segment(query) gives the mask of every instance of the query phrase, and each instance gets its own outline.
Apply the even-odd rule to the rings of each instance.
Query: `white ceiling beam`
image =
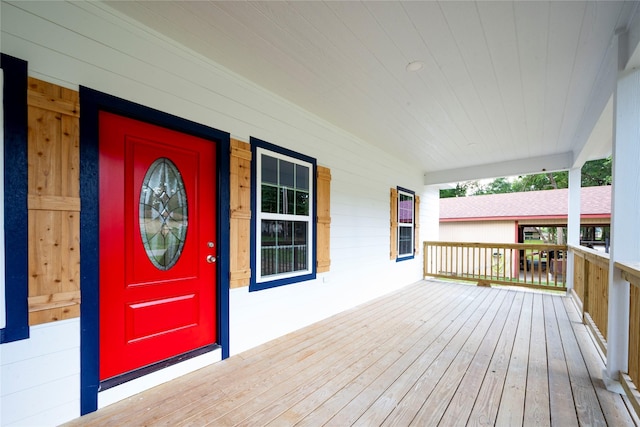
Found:
[[[570,169],[573,163],[573,153],[569,152],[566,153],[515,160],[456,169],[452,169],[425,173],[424,180],[424,185],[436,185],[460,182],[472,180],[487,179],[511,176],[543,173]]]

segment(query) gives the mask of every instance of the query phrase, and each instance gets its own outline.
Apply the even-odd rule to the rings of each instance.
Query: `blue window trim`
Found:
[[[3,102],[4,122],[4,186],[11,191],[4,191],[4,224],[5,274],[4,281],[5,285],[6,323],[4,328],[0,330],[0,344],[29,338],[28,301],[28,251],[27,194],[28,190],[27,133],[28,126],[27,107],[28,66],[27,62],[1,53],[0,64],[4,74]]]
[[[413,211],[415,216],[415,192],[411,190],[398,186],[397,187],[397,191],[399,192],[401,191],[405,193],[411,194],[413,197],[414,203],[414,207]],[[399,256],[396,258],[396,262],[400,262],[414,259],[415,257],[415,252],[411,252],[413,253],[411,255]],[[399,203],[399,195],[398,193],[398,197],[396,209],[398,209]],[[414,231],[415,229],[415,218],[414,219]],[[399,231],[397,234],[399,240]],[[400,227],[398,224],[397,228],[399,229]],[[415,247],[415,241],[414,243],[414,249]],[[398,242],[396,242],[397,246]]]
[[[218,206],[217,233],[218,238],[217,283],[218,343],[222,348],[222,358],[229,358],[229,250],[230,144],[230,134],[222,131],[81,86],[80,91],[81,116],[80,121],[80,193],[82,206],[81,215],[81,283],[82,293],[81,318],[81,415],[97,410],[98,391],[100,386],[99,375],[99,174],[98,166],[99,154],[99,136],[98,117],[100,111],[106,111],[154,124],[216,142],[217,152]]]
[[[251,276],[249,291],[257,291],[271,288],[316,279],[316,251],[317,229],[316,223],[317,215],[317,179],[316,168],[317,164],[316,159],[291,150],[286,149],[256,138],[252,137],[250,139],[252,154],[251,195],[252,193],[251,206],[252,217],[251,221],[250,256],[250,261],[253,273]],[[313,199],[311,220],[312,234],[313,241],[311,245],[312,254],[311,259],[312,268],[310,273],[297,276],[278,279],[262,282],[257,282],[256,248],[257,242],[256,216],[257,214],[257,199],[256,195],[259,190],[257,180],[257,149],[260,148],[291,157],[312,164],[311,178],[313,182],[313,188],[312,195]]]

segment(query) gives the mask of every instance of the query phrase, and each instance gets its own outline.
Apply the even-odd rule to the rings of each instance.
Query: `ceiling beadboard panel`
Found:
[[[599,126],[600,131],[586,144],[611,92],[602,86],[610,77],[612,39],[617,28],[624,28],[638,8],[634,2],[552,1],[395,1],[384,2],[355,1],[265,2],[197,1],[164,2],[148,1],[106,2],[115,10],[172,39],[325,120],[411,164],[421,167],[426,173],[497,164],[568,153],[580,159],[605,155],[609,142],[596,143],[592,140],[608,133],[601,130],[609,121]],[[425,66],[417,72],[407,72],[406,65],[420,60]],[[584,147],[599,147],[592,153],[582,153]]]

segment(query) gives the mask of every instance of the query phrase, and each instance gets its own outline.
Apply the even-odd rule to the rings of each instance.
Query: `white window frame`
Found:
[[[404,259],[411,258],[414,256],[415,240],[415,193],[398,187],[397,206],[397,259]],[[401,195],[407,196],[411,198],[411,223],[403,223],[401,220],[402,216],[401,215]],[[403,228],[410,228],[411,241],[410,252],[406,253],[401,253],[400,248],[400,243],[401,235],[400,230]]]
[[[313,216],[315,200],[314,181],[314,164],[302,160],[260,147],[256,147],[256,199],[255,248],[256,270],[255,275],[257,284],[264,283],[301,276],[305,276],[313,273],[314,251],[315,246],[314,233],[314,220]],[[267,155],[271,157],[307,167],[309,171],[308,181],[309,185],[309,202],[307,215],[301,215],[270,213],[261,212],[262,202],[262,155]],[[300,221],[307,222],[307,240],[308,244],[307,253],[307,269],[284,273],[263,276],[261,271],[262,259],[261,255],[262,244],[261,225],[263,220]]]

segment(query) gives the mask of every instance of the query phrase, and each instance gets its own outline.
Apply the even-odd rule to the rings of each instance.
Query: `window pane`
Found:
[[[278,201],[278,192],[277,187],[263,184],[262,186],[261,203],[261,211],[269,213],[277,213]]]
[[[293,244],[293,223],[290,221],[277,221],[278,234],[278,238],[277,242],[279,246],[285,245],[289,245],[289,246]]]
[[[308,238],[308,224],[305,222],[294,222],[294,245],[306,245]]]
[[[277,159],[266,155],[262,155],[262,161],[261,174],[262,182],[265,183],[278,184],[278,170],[277,172],[278,161]]]
[[[398,213],[398,221],[401,223],[409,224],[413,223],[413,197],[401,193],[399,194]]]
[[[308,224],[304,222],[281,221],[263,220],[262,224],[261,275],[263,276],[307,270],[308,266],[308,260],[307,256],[308,246]]]
[[[261,275],[267,275],[276,274],[276,264],[277,226],[276,221],[270,220],[262,220],[261,225],[261,259],[262,257],[261,266]]]
[[[398,231],[399,243],[399,248],[398,248],[400,256],[404,256],[413,254],[413,227],[399,227]]]
[[[281,197],[280,198],[280,209],[278,213],[285,214],[294,214],[294,207],[295,201],[294,190],[282,188],[280,192]]]
[[[169,158],[160,158],[152,163],[145,175],[141,189],[139,203],[139,224],[142,241],[147,255],[152,264],[157,268],[164,271],[168,270],[176,264],[181,255],[185,242],[188,224],[187,197],[181,174],[174,163]]]
[[[305,216],[309,214],[309,196],[308,192],[296,191],[296,204],[295,215],[303,215]]]
[[[296,188],[300,190],[309,190],[309,168],[305,166],[300,165],[296,165]]]
[[[294,188],[294,164],[283,160],[279,160],[280,172],[280,185],[285,187]]]

